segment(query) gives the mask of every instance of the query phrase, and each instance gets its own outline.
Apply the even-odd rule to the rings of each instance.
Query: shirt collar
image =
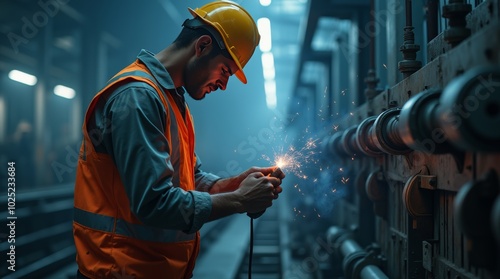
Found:
[[[168,72],[158,59],[155,58],[153,53],[147,50],[142,49],[136,58],[139,60],[146,65],[146,66],[151,72],[154,77],[162,87],[169,90],[174,89],[178,94],[183,95],[185,91],[182,86],[175,89],[172,78]]]

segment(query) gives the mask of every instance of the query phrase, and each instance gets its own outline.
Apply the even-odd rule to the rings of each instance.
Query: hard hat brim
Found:
[[[227,50],[236,64],[239,70],[234,73],[237,78],[244,84],[247,84],[247,79],[243,71],[243,69],[239,61],[236,56],[231,49],[226,39],[222,34],[221,30],[219,30],[219,27],[213,24],[205,19],[203,14],[199,13],[199,12],[192,9],[193,8],[188,8],[189,12],[191,13],[193,17],[198,17],[205,23],[215,28],[220,33],[225,45]]]

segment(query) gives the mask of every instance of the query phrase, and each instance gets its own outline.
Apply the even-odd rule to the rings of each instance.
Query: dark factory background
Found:
[[[249,84],[245,85],[232,77],[226,90],[214,92],[201,101],[187,100],[194,117],[197,138],[196,149],[205,170],[224,176],[234,175],[250,167],[280,164],[287,175],[283,183],[284,193],[263,216],[255,220],[252,271],[253,278],[444,278],[500,278],[500,155],[500,0],[349,0],[264,0],[239,2],[257,19],[262,40],[245,69]],[[160,0],[142,1],[0,0],[0,133],[1,271],[1,278],[76,278],[75,250],[72,237],[73,184],[81,139],[82,118],[92,97],[116,72],[133,61],[141,49],[158,52],[174,40],[191,9],[209,2],[198,0],[176,1]],[[201,250],[193,278],[247,278],[249,271],[249,217],[236,215],[203,225]]]

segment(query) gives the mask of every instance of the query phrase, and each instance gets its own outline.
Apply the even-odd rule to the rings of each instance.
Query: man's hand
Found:
[[[262,175],[267,176],[273,172],[277,168],[274,166],[272,167],[252,167],[236,176],[219,180],[212,186],[209,192],[212,194],[227,192],[232,192],[239,188],[244,179],[246,179],[250,174],[258,172],[264,174]],[[279,189],[276,188],[276,195],[281,193],[281,187],[278,185],[281,184],[281,180],[284,179],[285,175],[282,171],[279,177],[280,183],[275,187],[279,187]]]
[[[279,178],[264,176],[264,174],[260,172],[255,172],[249,174],[242,182],[239,188],[234,192],[241,196],[241,203],[242,203],[244,212],[252,213],[259,212],[264,210],[272,205],[272,201],[275,197],[275,185],[278,186],[282,182]]]
[[[222,179],[216,182],[209,191],[212,198],[212,211],[210,216],[210,220],[214,220],[236,213],[247,213],[253,216],[260,216],[266,209],[272,205],[273,199],[277,199],[279,194],[282,192],[281,182],[285,175],[283,172],[279,172],[276,178],[269,175],[277,168],[275,167],[260,168],[258,167],[253,167],[239,175],[230,178]]]

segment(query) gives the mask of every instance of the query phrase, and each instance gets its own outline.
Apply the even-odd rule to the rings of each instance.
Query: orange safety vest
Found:
[[[199,248],[199,232],[187,234],[177,230],[170,230],[146,226],[131,212],[128,198],[116,167],[110,155],[96,152],[87,129],[87,123],[100,97],[129,81],[144,81],[156,90],[167,113],[165,135],[171,145],[171,137],[178,136],[180,158],[179,173],[180,187],[187,191],[195,189],[194,171],[196,160],[194,153],[194,131],[191,115],[187,107],[184,118],[170,93],[164,94],[147,67],[137,60],[118,73],[93,99],[88,108],[83,125],[83,137],[77,169],[74,199],[74,214],[73,231],[77,254],[76,259],[81,273],[90,278],[191,278]],[[171,133],[170,125],[177,125],[177,135]]]

